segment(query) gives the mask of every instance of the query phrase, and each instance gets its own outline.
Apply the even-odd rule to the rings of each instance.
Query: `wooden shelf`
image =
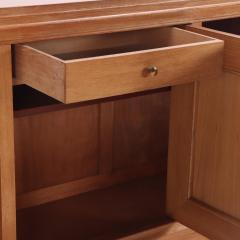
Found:
[[[18,211],[17,215],[18,229],[18,240],[43,240],[57,240],[66,239],[77,240],[82,239],[86,240],[97,239],[115,239],[142,231],[148,228],[159,226],[159,224],[165,223],[170,221],[165,217],[165,188],[159,176],[158,177],[146,178],[106,189],[95,191],[58,201],[31,208]]]

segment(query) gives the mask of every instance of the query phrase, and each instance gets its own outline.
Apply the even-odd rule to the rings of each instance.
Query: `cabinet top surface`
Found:
[[[199,5],[202,1],[205,4],[227,3],[232,2],[236,2],[238,1],[230,0],[203,0],[205,1],[197,0],[190,0],[192,1],[186,0],[135,0],[46,0],[42,1],[38,0],[4,0],[0,2],[0,8],[24,7],[29,6],[39,6],[57,4],[79,3],[96,3],[100,5],[103,3],[109,5],[116,5],[137,4],[141,4],[162,3],[170,3],[174,2],[179,4],[179,6],[189,5],[189,2],[193,2]]]
[[[219,4],[229,4],[233,3],[240,2],[239,0],[42,0],[44,1],[36,0],[4,0],[0,2],[0,10],[9,10],[9,15],[23,11],[19,8],[25,8],[32,9],[35,7],[41,7],[38,9],[39,13],[44,9],[43,7],[50,9],[54,12],[54,11],[58,11],[58,7],[64,6],[68,8],[71,7],[72,10],[77,7],[77,8],[88,9],[96,8],[96,7],[100,8],[119,7],[123,6],[154,5],[162,5],[162,9],[166,10],[182,8],[194,6],[212,5]],[[58,5],[56,10],[56,5]],[[158,9],[161,9],[159,6]]]
[[[136,29],[151,27],[167,26],[221,18],[227,18],[240,16],[240,0],[144,0],[44,0],[2,0],[0,3],[0,43],[13,43],[79,35],[84,35]]]

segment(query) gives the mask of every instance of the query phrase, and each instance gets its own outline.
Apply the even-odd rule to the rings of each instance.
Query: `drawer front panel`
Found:
[[[142,91],[185,83],[201,79],[212,78],[221,67],[221,58],[223,46],[222,42],[195,44],[188,46],[171,49],[163,49],[135,54],[127,54],[123,56],[106,57],[81,61],[77,61],[67,64],[66,99],[67,103],[106,97],[130,93]],[[150,67],[156,67],[158,71],[157,75],[145,74],[145,71]]]

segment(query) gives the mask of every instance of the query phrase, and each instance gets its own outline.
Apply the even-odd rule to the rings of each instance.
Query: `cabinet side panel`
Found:
[[[0,240],[16,240],[16,218],[15,195],[15,177],[14,154],[13,112],[12,97],[12,88],[11,65],[11,46],[0,46]]]
[[[54,98],[62,102],[65,102],[65,64],[57,59],[53,57],[42,52],[25,45],[15,45],[15,76],[16,74],[15,84],[26,84]]]

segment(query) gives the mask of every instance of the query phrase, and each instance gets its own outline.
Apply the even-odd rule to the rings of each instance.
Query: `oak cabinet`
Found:
[[[29,1],[30,6],[21,6],[14,1],[0,4],[0,222],[0,240],[89,240],[178,239],[191,240],[195,239],[240,240],[240,153],[239,149],[240,129],[239,125],[240,119],[240,35],[240,1],[235,0],[193,1],[131,0],[117,1],[83,1],[61,4],[56,0],[50,0],[46,6]]]

